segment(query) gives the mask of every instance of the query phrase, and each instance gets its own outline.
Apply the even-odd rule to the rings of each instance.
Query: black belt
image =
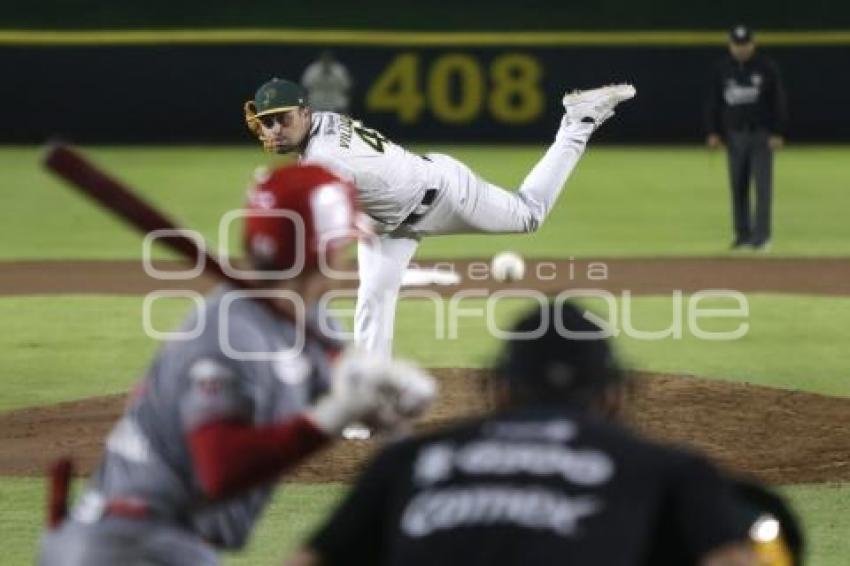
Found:
[[[430,188],[426,190],[420,204],[400,223],[404,225],[410,225],[414,224],[420,220],[426,215],[437,196],[438,192],[436,188]]]

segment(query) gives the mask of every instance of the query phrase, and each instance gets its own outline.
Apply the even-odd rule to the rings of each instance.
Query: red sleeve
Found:
[[[225,498],[237,492],[273,481],[283,472],[328,443],[330,438],[315,426],[306,416],[299,415],[286,422],[259,427],[233,420],[218,421],[205,424],[188,433],[189,447],[195,470],[201,486],[207,496],[214,499]]]

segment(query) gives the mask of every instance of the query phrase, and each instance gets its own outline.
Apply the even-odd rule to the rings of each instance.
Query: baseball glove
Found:
[[[274,152],[275,146],[272,139],[265,135],[262,125],[257,115],[256,106],[253,100],[249,100],[244,103],[243,108],[245,117],[245,121],[248,128],[258,139],[266,152]]]

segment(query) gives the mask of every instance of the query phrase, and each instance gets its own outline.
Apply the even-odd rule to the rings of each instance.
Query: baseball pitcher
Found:
[[[390,141],[378,132],[347,116],[328,112],[314,112],[307,106],[303,89],[293,82],[275,78],[261,86],[244,108],[247,125],[268,151],[283,153],[298,152],[303,163],[319,163],[356,186],[358,200],[363,209],[379,225],[379,236],[358,242],[359,287],[355,315],[355,339],[362,348],[388,359],[391,353],[395,310],[403,274],[423,236],[466,233],[529,233],[538,229],[554,205],[567,179],[580,158],[593,131],[614,114],[616,105],[635,96],[634,86],[624,84],[568,94],[563,99],[565,111],[553,143],[527,176],[517,192],[511,192],[487,182],[461,162],[447,155],[437,154],[417,155]]]
[[[391,427],[425,409],[435,393],[431,377],[410,364],[380,360],[352,351],[334,358],[319,343],[301,338],[300,323],[284,317],[268,302],[259,302],[230,287],[221,287],[206,298],[205,304],[184,323],[183,330],[201,328],[195,338],[168,343],[160,350],[124,414],[106,439],[103,460],[68,517],[54,516],[42,542],[41,565],[218,565],[217,550],[241,548],[270,497],[274,481],[287,469],[329,443],[347,424],[363,420],[378,428]],[[331,282],[318,269],[320,253],[332,265],[342,260],[340,252],[353,232],[358,212],[352,187],[319,166],[293,166],[276,169],[250,191],[244,227],[244,245],[255,269],[263,273],[303,266],[291,279],[270,279],[264,290],[301,303],[307,320],[334,325],[316,305]]]

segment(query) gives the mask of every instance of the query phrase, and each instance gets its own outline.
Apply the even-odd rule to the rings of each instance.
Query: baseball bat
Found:
[[[109,211],[144,234],[157,230],[172,230],[177,235],[161,239],[161,243],[182,257],[194,263],[199,256],[204,258],[203,271],[240,289],[247,290],[257,289],[256,285],[247,280],[234,277],[225,271],[218,260],[209,251],[201,249],[194,239],[182,234],[182,228],[136,194],[130,187],[109,175],[77,151],[61,143],[49,145],[44,158],[45,167]],[[306,336],[318,342],[332,354],[341,350],[340,344],[321,333],[305,321],[300,321],[304,326]],[[271,308],[279,315],[297,324],[295,314],[283,304],[263,298],[255,299]]]

